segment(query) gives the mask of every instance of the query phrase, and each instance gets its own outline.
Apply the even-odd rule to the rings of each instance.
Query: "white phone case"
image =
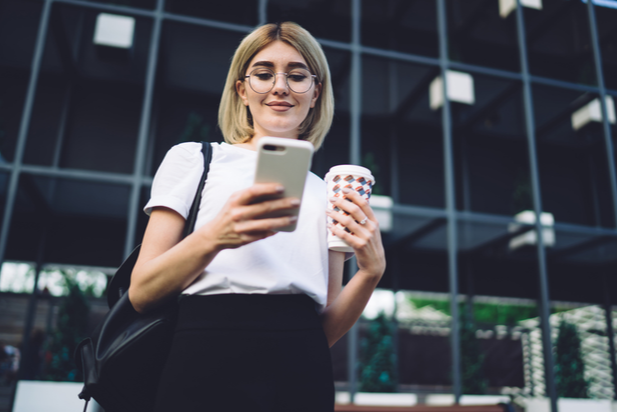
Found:
[[[262,137],[258,144],[258,157],[255,176],[255,183],[280,183],[285,189],[282,194],[269,198],[294,197],[302,200],[305,184],[312,160],[313,146],[310,142],[286,138]],[[299,215],[299,208],[295,208],[290,214],[290,211],[276,212],[263,217],[274,217],[294,215]],[[278,231],[292,232],[296,229],[297,221],[292,224],[278,229]]]

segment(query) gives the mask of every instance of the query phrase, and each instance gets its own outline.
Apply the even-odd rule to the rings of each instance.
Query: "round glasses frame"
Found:
[[[276,76],[280,74],[285,75],[286,87],[295,93],[299,94],[303,94],[309,91],[316,82],[316,75],[310,73],[310,76],[313,80],[310,86],[305,91],[301,92],[296,91],[290,86],[289,81],[289,72],[275,72],[269,69],[264,69],[270,71],[273,75],[272,85],[270,89],[264,92],[260,92],[256,90],[251,83],[250,78],[253,73],[259,70],[265,70],[262,68],[256,68],[249,73],[249,75],[244,76],[248,81],[249,85],[254,92],[260,94],[266,94],[270,92],[274,87],[276,83]]]

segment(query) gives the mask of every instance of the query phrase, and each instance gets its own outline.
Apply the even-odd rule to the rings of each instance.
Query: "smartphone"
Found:
[[[259,140],[257,149],[258,155],[255,176],[255,183],[280,183],[285,189],[282,194],[259,199],[260,201],[285,197],[294,197],[302,200],[305,184],[310,167],[314,149],[312,143],[305,141],[285,138],[269,137],[263,137]],[[300,207],[289,211],[281,211],[266,215],[264,218],[286,216],[298,216]],[[277,231],[291,232],[296,229],[297,220],[293,224],[277,229]]]

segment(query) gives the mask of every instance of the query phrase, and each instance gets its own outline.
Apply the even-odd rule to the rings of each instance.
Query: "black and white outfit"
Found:
[[[334,391],[329,350],[319,317],[326,304],[328,283],[328,255],[325,211],[327,203],[326,185],[318,176],[308,173],[297,229],[290,233],[283,232],[236,249],[227,249],[220,252],[190,286],[183,291],[174,342],[159,389],[156,411],[237,411],[268,412],[333,411]],[[258,152],[225,143],[214,143],[211,163],[196,223],[197,228],[214,219],[234,192],[247,188],[252,185]],[[158,170],[153,181],[151,198],[145,208],[147,214],[157,205],[170,208],[186,218],[203,170],[203,157],[200,143],[183,143],[170,149]]]

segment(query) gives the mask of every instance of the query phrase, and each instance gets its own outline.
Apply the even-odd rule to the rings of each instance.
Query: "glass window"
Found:
[[[374,47],[433,57],[438,57],[439,52],[437,28],[436,3],[430,0],[409,1],[405,0],[388,0],[384,1],[362,1],[361,42],[364,46]]]
[[[328,171],[332,166],[343,164],[349,164],[350,146],[350,85],[351,53],[346,51],[324,47],[323,49],[329,64],[330,71],[335,103],[335,111],[332,125],[330,130],[326,137],[320,150],[315,153],[313,160],[311,169],[314,173],[323,178]]]
[[[520,82],[470,73],[466,73],[473,78],[474,98],[472,103],[460,103],[455,101],[451,102],[452,124],[456,170],[457,196],[457,205],[458,209],[512,216],[521,211],[533,208],[530,175],[528,163],[527,141],[525,135],[522,95],[522,86]]]
[[[542,10],[524,7],[525,27],[530,72],[534,75],[582,84],[593,85],[597,83],[595,71],[587,11],[587,5],[580,1],[548,0],[542,0]]]
[[[209,2],[189,0],[166,0],[165,5],[166,11],[171,13],[180,14],[203,18],[253,26],[257,25],[259,1],[255,0],[239,0],[225,1]]]
[[[386,243],[388,248],[388,268],[378,287],[392,289],[395,294],[394,319],[397,323],[396,334],[393,338],[397,361],[396,368],[400,387],[416,387],[419,393],[432,392],[437,386],[448,386],[452,384],[452,365],[450,343],[451,324],[448,275],[447,226],[445,219],[438,217],[431,217],[408,213],[393,213],[392,230],[385,234]]]
[[[375,194],[392,196],[395,202],[432,207],[444,207],[444,189],[441,109],[431,110],[429,99],[430,84],[438,75],[438,68],[379,58],[365,55],[362,60],[362,158],[363,164],[373,170],[376,180]]]
[[[543,397],[544,379],[529,375],[530,351],[530,339],[541,346],[533,348],[534,362],[542,364],[541,334],[537,320],[539,313],[537,301],[538,268],[536,243],[529,235],[530,226],[519,225],[507,220],[490,222],[478,219],[458,221],[458,235],[460,252],[459,271],[459,285],[466,298],[460,304],[460,318],[462,377],[463,394],[491,394],[497,388],[514,393]]]
[[[136,16],[134,23],[134,35],[126,37],[133,42],[128,49],[95,45],[93,41],[96,22],[100,13],[94,10],[69,7],[57,2],[52,12],[50,26],[51,35],[47,37],[42,69],[37,89],[30,131],[24,159],[27,163],[69,168],[124,173],[132,173],[144,92],[143,84],[145,79],[152,21]],[[134,18],[129,15],[123,17]]]
[[[314,37],[347,42],[351,41],[351,0],[307,0],[300,2],[293,2],[286,0],[269,0],[267,8],[267,22],[272,23],[290,21],[296,22],[309,31]]]
[[[555,221],[597,226],[614,227],[614,217],[602,126],[594,114],[594,105],[600,105],[595,95],[570,90],[538,85],[533,85],[534,111],[536,126],[536,140],[541,192],[544,211],[553,214]]]
[[[45,263],[68,264],[90,266],[117,267],[123,259],[127,215],[130,187],[112,184],[36,176],[29,174],[21,174],[6,253],[6,259],[20,261],[36,261],[40,259]]]
[[[500,14],[498,1],[486,2],[479,0],[458,2],[447,2],[448,22],[448,49],[450,60],[512,71],[520,71],[519,54],[515,12],[503,18]]]
[[[27,90],[29,82],[32,60],[39,26],[42,3],[37,1],[21,0],[9,0],[0,3],[0,161],[13,161],[14,154]]]
[[[607,88],[617,91],[617,30],[615,30],[615,23],[617,20],[617,9],[602,7],[595,7],[595,11],[597,24],[597,30],[603,68],[604,83]]]
[[[153,175],[156,171],[165,154],[173,145],[187,141],[223,141],[218,126],[218,110],[222,92],[233,54],[244,34],[173,22],[166,22],[162,36],[158,67],[159,74],[152,109],[152,114],[154,127],[152,131],[154,138],[151,145],[146,172]]]

